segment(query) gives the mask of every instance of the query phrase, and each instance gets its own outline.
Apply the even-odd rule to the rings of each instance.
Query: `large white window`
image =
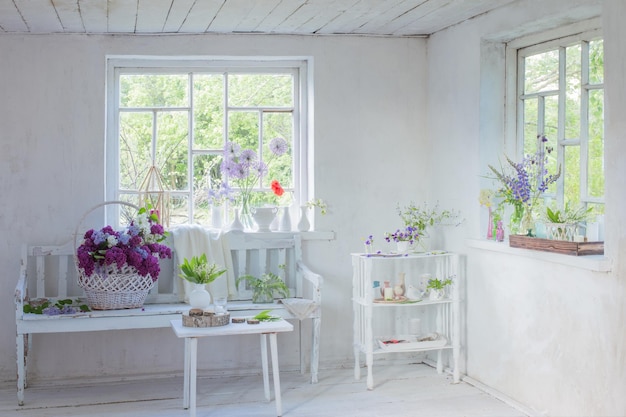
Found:
[[[269,169],[253,185],[253,200],[260,200],[271,192],[270,181],[278,180],[288,196],[298,203],[307,199],[307,59],[202,59],[130,58],[112,57],[108,59],[107,120],[107,199],[127,201],[138,204],[143,192],[164,189],[168,195],[170,223],[207,223],[209,215],[209,190],[215,190],[228,180],[221,169],[224,149],[228,143],[234,143],[243,149],[253,149],[261,160],[272,157],[269,146],[272,139],[283,138],[288,144],[287,152],[274,159]]]
[[[604,213],[604,104],[603,75],[604,65],[603,42],[596,30],[572,36],[561,37],[557,40],[539,43],[517,50],[517,135],[520,145],[519,153],[532,154],[539,150],[551,150],[547,167],[552,173],[561,167],[561,177],[545,194],[553,201],[547,203],[562,209],[566,203],[571,207],[583,206],[592,207],[597,214]]]

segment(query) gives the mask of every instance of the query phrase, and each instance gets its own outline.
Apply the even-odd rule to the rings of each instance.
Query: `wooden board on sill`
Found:
[[[509,235],[509,243],[510,247],[529,249],[577,256],[590,255],[600,255],[604,254],[604,242],[574,242],[558,240],[553,240],[531,237],[520,235]]]

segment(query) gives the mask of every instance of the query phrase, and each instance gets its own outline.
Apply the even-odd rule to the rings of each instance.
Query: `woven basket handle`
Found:
[[[110,205],[117,204],[133,208],[137,210],[141,209],[137,205],[130,203],[122,201],[109,201],[101,203],[94,206],[85,212],[81,218],[76,226],[74,234],[74,254],[75,262],[77,257],[78,239],[79,230],[82,224],[89,214],[98,209],[105,206]],[[77,266],[79,264],[76,261]]]

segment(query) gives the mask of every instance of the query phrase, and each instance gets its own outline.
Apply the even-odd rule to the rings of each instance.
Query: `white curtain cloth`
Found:
[[[314,300],[295,298],[286,298],[278,301],[284,304],[286,309],[297,318],[301,320],[308,318],[318,308],[318,304],[313,301]]]
[[[182,263],[185,258],[189,259],[194,256],[199,256],[205,253],[210,264],[215,262],[221,269],[225,269],[228,271],[206,286],[214,301],[216,297],[228,297],[236,295],[236,287],[231,254],[227,239],[225,239],[222,231],[218,230],[211,230],[199,225],[189,224],[175,226],[171,231],[176,259],[177,264]],[[184,301],[188,303],[188,295],[192,290],[192,285],[185,279],[177,277],[183,284],[181,288],[183,291]],[[176,266],[177,273],[180,273],[180,268]]]

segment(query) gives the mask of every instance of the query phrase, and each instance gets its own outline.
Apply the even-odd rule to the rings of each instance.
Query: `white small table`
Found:
[[[282,319],[276,321],[262,322],[258,324],[232,323],[222,326],[203,328],[186,327],[182,325],[182,319],[171,320],[171,325],[177,337],[185,339],[184,370],[184,382],[183,405],[185,409],[189,408],[191,417],[196,417],[196,384],[197,362],[197,339],[201,337],[242,335],[253,334],[260,334],[262,362],[263,378],[266,399],[270,402],[270,395],[267,354],[267,335],[270,335],[270,347],[277,414],[280,417],[282,413],[281,395],[278,363],[277,342],[277,333],[293,331],[293,325]]]

